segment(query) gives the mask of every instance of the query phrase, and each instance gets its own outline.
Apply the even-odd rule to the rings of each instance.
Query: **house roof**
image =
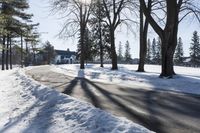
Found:
[[[76,56],[76,52],[67,50],[55,50],[55,53],[58,55],[64,56],[65,58],[69,58],[73,55]]]

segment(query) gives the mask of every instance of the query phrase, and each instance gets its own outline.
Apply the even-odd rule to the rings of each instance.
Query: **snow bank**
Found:
[[[144,73],[140,73],[136,72],[137,68],[137,65],[119,65],[119,70],[117,71],[111,71],[111,65],[104,65],[104,68],[100,68],[99,65],[97,65],[91,64],[87,65],[85,70],[79,70],[79,65],[73,64],[71,65],[61,65],[52,67],[52,70],[56,72],[62,73],[70,76],[77,77],[84,77],[90,79],[94,81],[103,82],[121,85],[130,87],[134,88],[141,88],[155,90],[168,90],[178,92],[190,93],[195,94],[200,94],[200,68],[182,67],[175,66],[175,70],[178,75],[176,76],[172,79],[162,79],[158,78],[160,73],[161,67],[157,65],[146,65],[145,68],[146,72]]]
[[[145,128],[130,121],[124,118],[119,118],[115,117],[110,114],[98,109],[87,103],[82,102],[69,96],[59,93],[51,89],[41,85],[34,81],[26,77],[23,71],[18,69],[14,69],[16,70],[10,71],[0,72],[0,97],[1,95],[0,104],[0,133],[42,133],[46,132],[51,133],[72,133],[70,132],[79,133],[81,132],[86,133],[147,133],[152,132]]]

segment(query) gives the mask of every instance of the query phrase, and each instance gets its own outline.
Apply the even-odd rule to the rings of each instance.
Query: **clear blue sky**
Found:
[[[59,39],[56,36],[61,28],[63,22],[64,21],[59,19],[59,17],[55,15],[51,15],[48,0],[29,0],[30,6],[31,7],[29,11],[29,12],[34,14],[34,18],[33,19],[35,23],[39,22],[40,24],[39,28],[39,32],[41,32],[41,42],[46,42],[44,41],[48,40],[54,45],[55,49],[62,49],[67,50],[65,49],[70,48],[70,50],[76,50],[77,44],[77,40],[75,39],[71,39],[63,40]],[[200,33],[200,24],[194,21],[191,22],[192,18],[188,18],[186,22],[181,23],[179,29],[179,36],[181,36],[183,40],[184,46],[184,52],[185,56],[189,56],[189,48],[191,40],[192,33],[195,29],[196,30]],[[130,42],[131,50],[132,57],[134,58],[138,57],[139,49],[139,44],[138,39],[139,33],[132,34],[131,32],[127,33],[125,29],[124,31],[120,29],[118,29],[116,36],[116,46],[117,48],[120,40],[124,45],[127,39]],[[151,38],[155,37],[155,34],[151,31],[149,35],[150,39]]]

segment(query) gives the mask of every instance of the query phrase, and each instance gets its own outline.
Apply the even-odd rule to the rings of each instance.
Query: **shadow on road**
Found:
[[[108,111],[118,115],[123,116],[148,128],[159,133],[178,132],[200,132],[200,127],[199,129],[198,123],[194,124],[200,117],[200,98],[191,96],[189,94],[184,96],[175,94],[165,93],[161,91],[149,91],[142,89],[121,88],[117,88],[120,93],[114,93],[113,89],[111,88],[100,87],[97,83],[91,82],[90,80],[83,78],[74,78],[70,84],[66,87],[63,93],[73,96],[73,91],[75,87],[79,85],[82,86],[79,89],[81,88],[85,94],[84,96],[86,97],[88,102],[92,103],[94,106]],[[132,107],[135,107],[143,111],[147,113],[142,113]],[[186,120],[184,121],[179,118],[190,118],[190,120]],[[99,93],[101,95],[97,95],[94,91]],[[81,96],[75,96],[81,98],[82,100]]]

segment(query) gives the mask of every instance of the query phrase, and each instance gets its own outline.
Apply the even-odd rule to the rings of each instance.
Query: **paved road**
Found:
[[[164,91],[157,91],[134,87],[129,88],[112,84],[107,84],[95,82],[82,78],[75,78],[71,77],[61,74],[50,71],[50,66],[41,67],[35,68],[26,72],[27,74],[32,76],[36,80],[48,86],[53,87],[57,90],[61,92],[83,100],[92,103],[96,107],[100,108],[118,116],[126,117],[127,118],[150,129],[159,133],[200,133],[200,96],[198,95],[185,94],[175,93],[171,93]]]

